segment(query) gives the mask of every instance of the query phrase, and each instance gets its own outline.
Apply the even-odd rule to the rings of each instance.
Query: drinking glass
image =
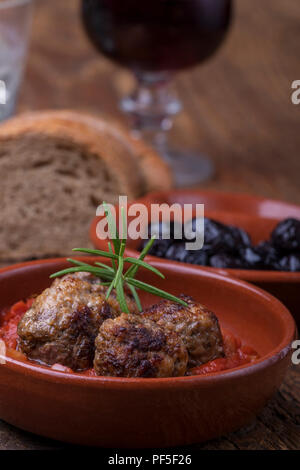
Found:
[[[173,75],[179,71],[196,65],[211,57],[224,40],[230,23],[232,4],[230,0],[82,0],[81,10],[84,27],[90,39],[102,54],[131,70],[136,78],[136,87],[129,96],[122,99],[121,108],[130,115],[135,136],[142,135],[150,140],[173,169],[175,180],[178,186],[184,186],[206,180],[213,174],[213,166],[210,160],[200,155],[174,149],[167,144],[167,132],[171,129],[174,117],[181,109],[181,102],[169,86]]]
[[[17,96],[22,77],[28,44],[28,40],[31,22],[32,10],[33,4],[32,0],[0,0],[0,121],[5,120],[13,114],[15,108]]]

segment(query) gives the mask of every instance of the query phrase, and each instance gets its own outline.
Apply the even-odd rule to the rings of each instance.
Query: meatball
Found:
[[[101,326],[95,343],[96,347],[94,366],[97,375],[124,377],[145,377],[149,378],[158,377],[163,377],[180,376],[185,374],[188,360],[188,356],[187,351],[180,337],[174,332],[166,332],[158,325],[150,320],[139,315],[123,314],[117,318],[106,320]]]
[[[101,285],[99,279],[87,273],[77,273],[57,278],[50,287],[44,290],[35,300],[32,306],[26,313],[18,325],[18,348],[29,358],[50,365],[58,363],[75,370],[83,370],[92,366],[95,348],[94,343],[101,323],[108,318],[114,318],[121,313],[113,293],[106,302],[105,297],[107,288]],[[132,299],[127,297],[129,307],[136,311],[135,305]]]
[[[181,338],[187,349],[189,357],[188,366],[193,367],[200,365],[216,358],[224,356],[223,345],[223,340],[217,317],[205,307],[198,303],[188,296],[181,295],[180,297],[188,303],[188,307],[166,300],[162,301],[146,310],[142,313],[143,317],[151,320],[163,328],[168,331],[175,331]]]

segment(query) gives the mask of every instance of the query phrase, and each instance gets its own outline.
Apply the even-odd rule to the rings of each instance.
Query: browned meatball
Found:
[[[101,285],[99,279],[87,273],[77,273],[57,278],[50,287],[43,291],[35,300],[32,306],[26,313],[18,326],[18,348],[31,359],[50,365],[60,363],[74,370],[83,370],[92,366],[95,347],[94,342],[102,322],[108,318],[114,318],[121,313],[113,293],[107,302],[105,296],[107,288]],[[134,312],[136,308],[133,301],[128,297],[129,306]]]
[[[223,341],[217,317],[205,307],[198,303],[188,296],[181,295],[181,298],[188,303],[188,307],[181,306],[180,304],[165,300],[151,307],[143,312],[144,317],[156,322],[160,326],[169,331],[174,331],[179,334],[188,351],[189,357],[188,367],[194,367],[224,355],[223,348]]]
[[[95,371],[99,375],[107,376],[130,377],[163,377],[180,376],[185,374],[187,365],[188,357],[187,351],[178,335],[173,332],[167,332],[155,323],[139,315],[123,314],[117,318],[106,320],[101,326],[96,341],[96,350],[94,364]]]

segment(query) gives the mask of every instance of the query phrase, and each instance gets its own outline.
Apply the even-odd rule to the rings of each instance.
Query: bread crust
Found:
[[[53,137],[65,138],[84,147],[90,152],[100,156],[117,178],[124,194],[133,199],[151,191],[171,189],[172,185],[172,179],[171,172],[168,166],[151,147],[147,146],[143,141],[134,139],[126,128],[110,118],[98,116],[82,112],[67,110],[29,112],[11,119],[0,126],[0,139],[6,139],[32,132],[39,133]]]
[[[127,195],[131,201],[151,190],[171,187],[171,180],[168,168],[156,153],[141,142],[135,141],[126,130],[109,119],[95,117],[88,114],[72,111],[43,111],[29,113],[13,118],[0,126],[0,166],[4,180],[0,188],[0,206],[5,222],[0,229],[0,262],[5,264],[37,257],[49,257],[66,255],[76,245],[84,246],[88,244],[88,234],[89,226],[98,204],[105,200],[114,204],[118,202],[118,195]],[[16,158],[1,160],[8,148],[8,153],[15,144],[17,149]],[[99,157],[100,166],[93,166]]]

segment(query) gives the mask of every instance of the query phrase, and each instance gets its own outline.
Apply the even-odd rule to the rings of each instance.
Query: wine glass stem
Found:
[[[130,117],[133,133],[138,137],[142,135],[145,139],[149,141],[159,150],[165,150],[167,146],[167,137],[166,133],[171,129],[174,117],[181,109],[181,104],[175,93],[171,88],[170,83],[171,78],[170,74],[165,72],[147,73],[136,73],[136,86],[132,93],[121,101],[121,107]]]
[[[133,135],[138,138],[142,137],[153,145],[161,156],[168,164],[172,170],[175,184],[179,187],[196,184],[207,180],[213,176],[213,166],[210,160],[203,156],[193,152],[169,148],[167,140],[167,132],[172,128],[173,120],[176,115],[181,109],[181,104],[170,85],[171,77],[169,73],[154,73],[136,73],[136,86],[132,93],[121,101],[121,107],[130,117]]]

